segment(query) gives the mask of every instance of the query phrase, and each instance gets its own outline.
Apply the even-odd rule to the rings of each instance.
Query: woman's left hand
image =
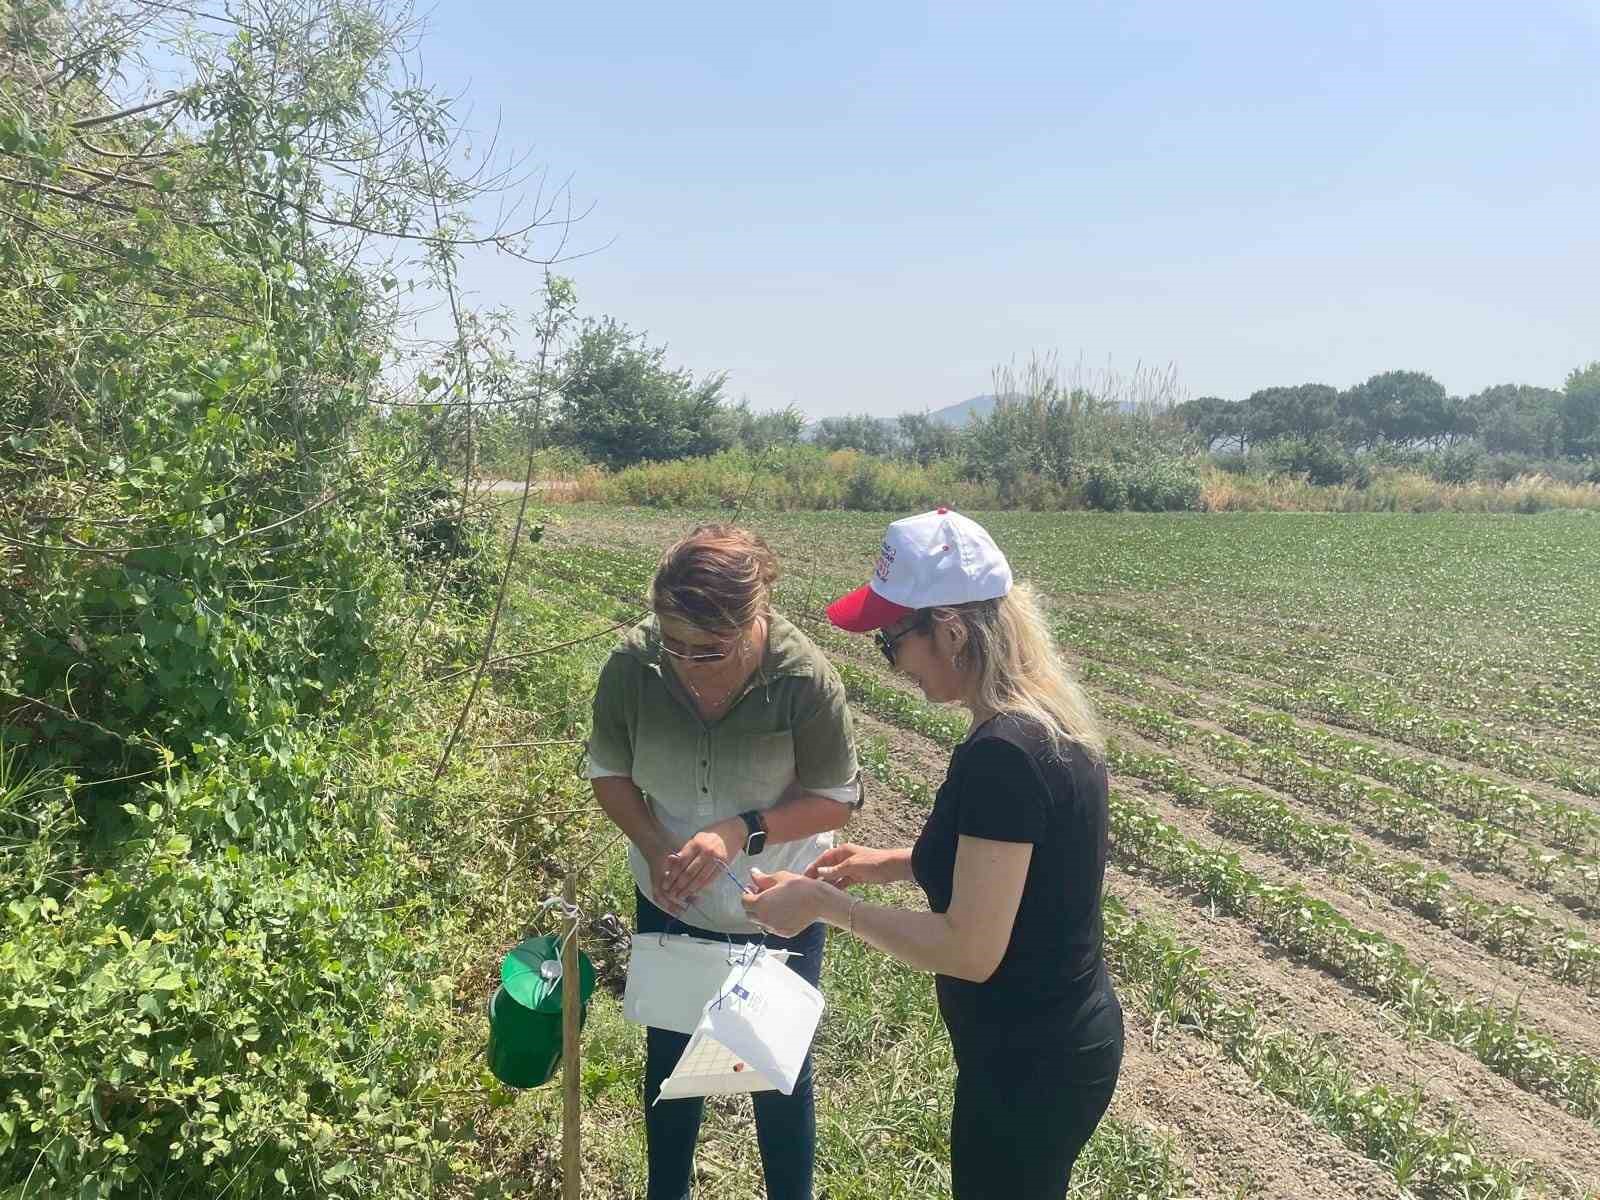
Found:
[[[785,871],[769,875],[759,871],[752,871],[752,880],[757,891],[740,896],[748,916],[757,924],[782,937],[793,937],[819,919],[828,905],[841,894],[827,884]]]

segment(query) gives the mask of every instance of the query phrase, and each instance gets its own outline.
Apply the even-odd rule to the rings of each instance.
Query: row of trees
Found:
[[[582,322],[552,377],[550,411],[535,415],[525,408],[502,411],[499,429],[520,445],[529,419],[544,421],[544,438],[611,468],[711,454],[733,447],[756,451],[808,441],[825,450],[857,449],[875,457],[915,463],[958,462],[968,478],[998,483],[1018,474],[1068,475],[1072,460],[1127,458],[1132,451],[1170,456],[1189,450],[1242,453],[1282,442],[1335,446],[1346,456],[1380,450],[1459,450],[1546,460],[1600,458],[1600,361],[1572,372],[1561,390],[1507,383],[1464,397],[1454,397],[1425,372],[1390,371],[1343,390],[1322,384],[1268,387],[1240,400],[1207,397],[1175,403],[1169,378],[1133,390],[1124,382],[1064,381],[1053,367],[1035,363],[1020,377],[996,383],[1001,403],[964,426],[949,425],[926,412],[906,412],[892,419],[863,414],[825,418],[810,426],[796,408],[760,413],[725,396],[725,375],[695,376],[667,364],[665,351],[610,317]]]
[[[1561,390],[1515,384],[1496,385],[1466,397],[1450,396],[1439,382],[1424,372],[1391,370],[1342,391],[1326,384],[1268,387],[1238,401],[1206,396],[1177,405],[1176,414],[1207,449],[1243,450],[1280,439],[1331,440],[1350,450],[1368,450],[1383,446],[1425,446],[1437,449],[1473,440],[1489,452],[1545,458],[1591,458],[1600,456],[1600,361],[1572,371]]]

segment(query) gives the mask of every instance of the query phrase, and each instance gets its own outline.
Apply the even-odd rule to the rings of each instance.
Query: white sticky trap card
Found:
[[[823,995],[783,963],[774,953],[760,947],[749,962],[731,966],[717,995],[705,1004],[700,1020],[674,1071],[663,1084],[656,1100],[772,1090],[792,1095],[824,1007]]]

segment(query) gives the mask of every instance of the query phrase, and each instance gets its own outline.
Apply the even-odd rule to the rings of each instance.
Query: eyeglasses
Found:
[[[905,637],[913,633],[921,631],[927,627],[927,618],[920,618],[911,625],[897,634],[890,636],[880,629],[874,632],[875,642],[891,667],[896,665],[896,644]]]
[[[686,653],[672,648],[658,635],[658,641],[661,651],[667,655],[680,661],[692,663],[705,663],[718,662],[727,658],[739,644],[742,638],[736,639],[720,650],[707,652]]]

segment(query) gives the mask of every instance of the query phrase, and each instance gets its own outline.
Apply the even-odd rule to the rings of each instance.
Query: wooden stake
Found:
[[[563,1071],[564,1107],[563,1114],[563,1200],[579,1200],[581,1181],[580,1132],[580,1024],[582,991],[576,933],[578,918],[573,914],[571,934],[566,938],[562,959]],[[563,896],[569,913],[573,913],[576,900],[576,871],[569,867],[564,884]]]

